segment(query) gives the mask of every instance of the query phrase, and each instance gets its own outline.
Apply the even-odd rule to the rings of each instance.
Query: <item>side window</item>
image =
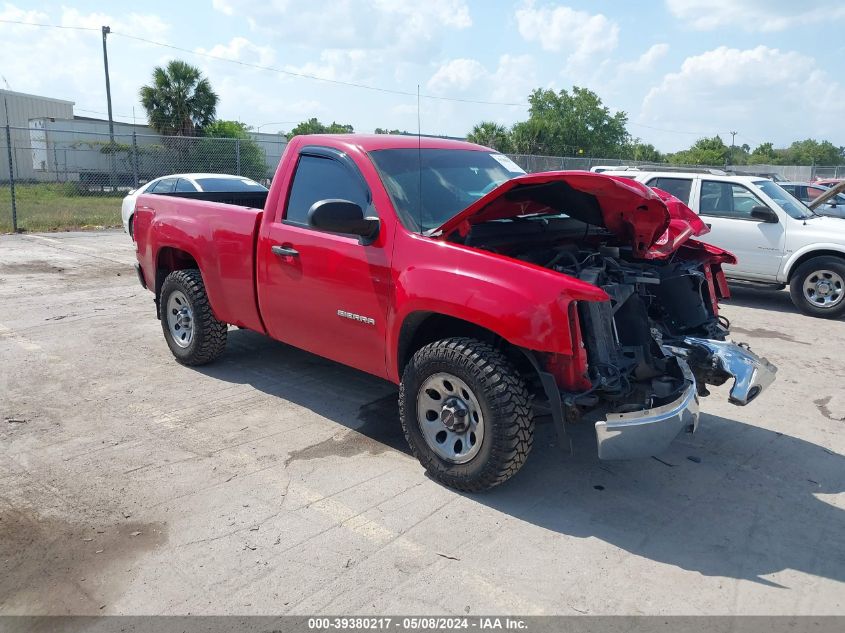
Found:
[[[813,200],[826,191],[820,188],[812,187],[807,187],[806,189],[807,193],[806,200],[803,196],[801,199],[803,201],[809,201]]]
[[[173,192],[176,184],[177,179],[173,178],[166,178],[159,181],[150,191],[152,193],[169,193]]]
[[[369,205],[369,195],[360,177],[340,162],[329,158],[302,154],[299,159],[290,192],[284,217],[284,222],[307,226],[307,213],[315,202],[328,199],[342,199],[357,203],[366,211]]]
[[[197,191],[193,184],[189,181],[185,179],[179,178],[176,184],[175,191],[178,192],[195,192]]]
[[[685,204],[689,204],[692,180],[684,178],[676,178],[658,177],[650,180],[647,185],[651,187],[655,187],[664,190],[677,198]]]
[[[751,210],[756,206],[766,206],[757,196],[744,186],[727,182],[703,181],[701,187],[700,214],[705,215],[741,219],[751,219]]]

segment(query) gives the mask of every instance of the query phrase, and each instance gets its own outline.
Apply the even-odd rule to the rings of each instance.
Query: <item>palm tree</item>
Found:
[[[490,121],[484,121],[475,125],[467,138],[471,142],[490,147],[501,152],[507,152],[511,150],[511,143],[508,131],[504,126]]]
[[[199,69],[179,60],[173,60],[168,63],[166,68],[156,67],[153,72],[152,85],[145,85],[140,90],[141,103],[147,112],[149,124],[162,135],[196,136],[204,127],[212,123],[215,119],[218,96],[213,90],[207,78],[203,77]]]

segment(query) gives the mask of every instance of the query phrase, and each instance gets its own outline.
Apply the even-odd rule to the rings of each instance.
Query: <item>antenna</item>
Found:
[[[420,87],[417,83],[417,115],[418,131],[417,135],[418,139],[418,212],[419,216],[418,221],[420,233],[424,233],[422,220],[423,210],[422,202],[423,198],[422,187],[423,182],[422,173],[421,142],[421,128],[420,105]]]

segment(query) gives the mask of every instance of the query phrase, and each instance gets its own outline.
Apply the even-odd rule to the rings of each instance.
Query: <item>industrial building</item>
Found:
[[[24,149],[32,146],[30,129],[33,124],[36,130],[45,121],[65,120],[72,119],[74,102],[65,100],[4,90],[0,90],[0,124],[9,126],[15,166],[15,179],[30,180],[37,178],[33,163],[25,153]],[[0,179],[5,181],[9,179],[9,168],[7,142],[5,132],[0,138],[0,145],[3,150],[0,154]]]
[[[114,146],[110,145],[108,120],[73,115],[74,102],[0,89],[0,125],[6,126],[8,110],[15,182],[77,182],[86,187],[105,186],[110,183],[122,188],[130,188],[155,177],[176,171],[217,171],[240,174],[238,142],[233,139],[218,139],[208,153],[213,160],[191,169],[171,155],[179,153],[179,149],[201,139],[182,139],[177,143],[163,137],[146,125],[114,122]],[[262,179],[271,177],[287,143],[286,137],[275,134],[252,133],[252,137],[263,153],[267,174],[251,174]],[[8,181],[10,177],[5,128],[0,136],[0,181]]]

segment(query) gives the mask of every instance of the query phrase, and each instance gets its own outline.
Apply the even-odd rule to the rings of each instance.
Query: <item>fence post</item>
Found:
[[[132,138],[132,163],[133,169],[134,187],[138,189],[139,183],[138,153],[136,132],[133,129]]]
[[[13,233],[18,233],[15,185],[14,178],[13,157],[10,128],[8,120],[8,108],[6,114],[7,121],[5,126],[7,147],[8,156],[10,192],[11,196],[12,224]]]
[[[240,146],[240,139],[235,139],[236,166],[236,175],[241,175],[241,169]]]

